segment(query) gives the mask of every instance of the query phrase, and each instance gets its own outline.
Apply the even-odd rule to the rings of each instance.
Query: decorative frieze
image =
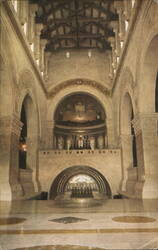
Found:
[[[49,93],[48,95],[49,97],[53,97],[57,94],[62,90],[66,88],[68,88],[72,86],[87,86],[92,87],[103,93],[106,96],[110,96],[111,92],[111,91],[102,85],[94,81],[87,80],[85,79],[78,79],[74,80],[70,80],[60,84],[52,89]]]

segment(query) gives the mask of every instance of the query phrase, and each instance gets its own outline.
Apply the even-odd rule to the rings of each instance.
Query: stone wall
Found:
[[[59,174],[65,169],[74,166],[88,166],[93,168],[100,172],[105,178],[109,184],[112,194],[113,195],[118,193],[121,180],[121,169],[120,154],[120,150],[116,149],[110,150],[78,150],[68,151],[64,150],[60,150],[39,151],[39,179],[42,191],[49,191],[54,180],[57,176]]]
[[[88,50],[83,50],[79,49],[81,50],[69,50],[70,56],[68,59],[66,56],[66,51],[59,52],[53,53],[49,60],[48,75],[49,77],[47,83],[47,87],[51,88],[62,82],[64,82],[67,80],[79,78],[88,79],[99,82],[100,83],[104,85],[102,86],[110,87],[109,84],[110,84],[109,79],[109,57],[108,52],[99,52],[99,50],[91,50],[91,57],[88,57]]]

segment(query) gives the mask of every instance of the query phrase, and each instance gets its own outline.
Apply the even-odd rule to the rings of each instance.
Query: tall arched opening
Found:
[[[137,167],[137,155],[136,138],[134,129],[132,123],[134,116],[132,101],[130,95],[126,93],[123,98],[121,108],[121,131],[122,157],[122,162],[123,168],[122,175],[123,173],[122,187],[122,191],[125,192],[129,193],[134,192],[134,187],[131,187],[132,184],[133,186],[133,182],[130,182],[130,173],[133,167]]]
[[[107,130],[106,123],[106,115],[104,110],[102,106],[93,96],[83,93],[76,93],[65,97],[59,104],[56,110],[54,118],[55,122],[54,133],[54,140],[53,144],[55,149],[68,149],[66,150],[73,149],[102,149],[108,146]]]
[[[143,161],[142,163],[145,176],[144,180],[143,192],[142,193],[143,198],[158,198],[158,167],[157,169],[158,156],[157,152],[158,146],[158,138],[157,140],[158,130],[158,57],[156,52],[158,51],[158,34],[156,34],[148,43],[143,54],[141,69],[140,76],[140,89],[139,94],[140,112],[141,112],[140,116],[142,132],[143,144]]]
[[[72,202],[74,199],[77,200],[90,198],[91,199],[99,200],[106,199],[111,197],[111,190],[109,185],[107,181],[103,175],[100,172],[93,168],[88,166],[74,166],[65,169],[56,177],[51,186],[49,194],[49,199],[62,200],[62,201],[67,200]]]
[[[22,128],[21,133],[19,139],[19,163],[20,181],[23,189],[24,195],[28,195],[32,194],[36,191],[38,190],[37,183],[37,160],[38,130],[38,126],[37,111],[34,103],[33,102],[32,97],[28,94],[27,94],[24,99],[22,103],[21,109],[20,120],[22,123]]]

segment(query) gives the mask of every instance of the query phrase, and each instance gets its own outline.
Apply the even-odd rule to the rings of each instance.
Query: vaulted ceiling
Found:
[[[42,23],[44,26],[41,33],[41,38],[46,39],[48,42],[46,46],[46,50],[51,51],[55,51],[63,49],[84,48],[90,49],[97,48],[101,50],[111,49],[110,44],[108,38],[114,36],[113,31],[109,24],[112,21],[118,20],[118,16],[113,6],[114,4],[114,0],[39,0],[35,0],[33,1],[39,4],[39,8],[36,14],[36,23]]]

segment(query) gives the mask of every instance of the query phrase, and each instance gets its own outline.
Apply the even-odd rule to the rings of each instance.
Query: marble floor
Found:
[[[124,199],[116,200],[106,200],[102,205],[89,207],[84,206],[76,207],[69,207],[59,206],[53,201],[25,201],[3,202],[0,203],[0,250],[17,249],[37,249],[42,250],[46,249],[59,250],[85,250],[126,249],[158,249],[158,200],[134,200]]]

